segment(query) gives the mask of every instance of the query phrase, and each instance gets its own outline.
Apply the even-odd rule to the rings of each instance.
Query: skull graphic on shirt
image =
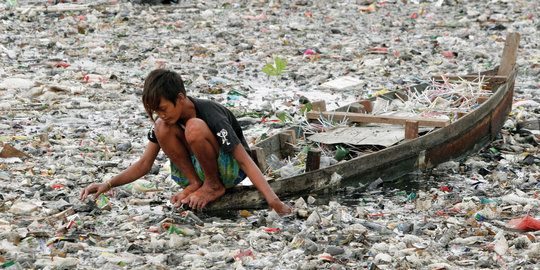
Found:
[[[221,138],[222,140],[222,144],[230,145],[230,143],[227,138],[228,133],[227,130],[223,129],[217,133],[217,136]]]

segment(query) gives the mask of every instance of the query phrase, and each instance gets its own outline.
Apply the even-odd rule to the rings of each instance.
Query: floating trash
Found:
[[[0,230],[0,266],[5,269],[132,268],[254,269],[460,269],[476,268],[539,269],[540,246],[537,222],[540,217],[539,98],[538,76],[540,67],[537,4],[533,1],[349,1],[345,4],[332,1],[127,1],[105,0],[49,1],[9,0],[0,5],[0,38]],[[473,155],[438,166],[427,173],[418,172],[390,182],[378,181],[361,186],[343,187],[326,196],[319,194],[289,200],[294,212],[284,218],[266,209],[250,209],[216,216],[174,207],[166,202],[181,189],[170,178],[168,158],[160,152],[149,174],[136,182],[116,188],[94,200],[78,201],[81,189],[91,183],[103,183],[135,163],[145,150],[148,130],[152,126],[140,101],[144,77],[155,68],[172,68],[182,75],[189,95],[214,100],[230,108],[242,121],[249,142],[255,143],[278,132],[281,128],[298,123],[308,133],[322,132],[346,126],[346,122],[324,117],[308,124],[304,115],[323,99],[328,111],[359,100],[373,98],[373,108],[357,106],[356,110],[383,113],[405,112],[424,117],[444,117],[454,122],[491,95],[482,82],[455,76],[480,72],[500,62],[500,53],[507,32],[519,32],[525,41],[520,44],[512,110],[500,134],[493,134],[493,141]],[[297,139],[302,145],[291,158],[270,157],[266,176],[278,179],[304,172],[308,150],[321,150],[321,167],[383,149],[385,145],[355,145],[348,143],[308,143],[305,134],[297,132]],[[387,101],[385,94],[398,90],[405,93],[403,100]],[[417,84],[426,84],[422,92],[410,88]]]

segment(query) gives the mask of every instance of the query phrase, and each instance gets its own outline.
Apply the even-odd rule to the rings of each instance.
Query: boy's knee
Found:
[[[171,134],[171,132],[174,132],[174,127],[166,124],[165,121],[162,120],[158,118],[155,122],[154,127],[154,132],[158,141],[161,137],[162,138]]]
[[[211,136],[212,134],[208,126],[203,120],[196,118],[192,118],[186,122],[186,125],[185,134],[187,142],[191,144],[205,139],[207,136]]]

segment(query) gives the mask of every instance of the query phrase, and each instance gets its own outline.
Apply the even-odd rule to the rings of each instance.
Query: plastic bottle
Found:
[[[267,157],[267,162],[268,166],[272,167],[273,170],[277,170],[284,166],[285,165],[276,155],[272,154],[271,155]]]
[[[320,168],[324,168],[335,164],[337,163],[337,160],[332,157],[321,157],[320,162]]]
[[[343,148],[344,147],[337,146],[336,149],[334,157],[335,160],[340,161],[344,159],[349,153],[349,151],[348,150]]]

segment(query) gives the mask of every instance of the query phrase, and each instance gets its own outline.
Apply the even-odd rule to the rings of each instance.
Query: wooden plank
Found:
[[[306,172],[307,172],[319,169],[320,167],[321,150],[317,149],[312,149],[314,150],[309,150],[306,159]]]
[[[251,156],[256,165],[258,166],[261,171],[261,172],[265,172],[268,167],[265,157],[264,149],[260,147],[253,146],[250,150],[251,150]]]
[[[369,100],[362,100],[358,102],[360,104],[364,106],[364,107],[368,113],[371,113],[373,108],[372,106],[372,102]]]
[[[56,214],[49,217],[42,217],[38,219],[36,219],[40,222],[46,221],[47,222],[56,221],[54,220],[65,218],[74,214],[75,214],[73,207],[69,207],[69,208],[61,212]]]
[[[418,138],[418,134],[419,122],[415,120],[407,120],[405,124],[405,139],[408,140]]]
[[[364,114],[356,113],[334,112],[323,112],[319,113],[315,112],[308,112],[307,115],[308,119],[318,119],[321,115],[329,120],[331,118],[335,121],[340,121],[346,118],[352,122],[375,123],[379,123],[398,124],[405,125],[407,121],[418,121],[419,126],[444,127],[450,125],[450,120],[440,119],[432,119],[416,117],[408,117],[386,116]]]
[[[477,100],[478,104],[482,104],[488,100],[490,98],[488,97],[478,97]]]
[[[516,63],[517,55],[517,50],[519,46],[519,42],[520,36],[518,33],[509,33],[506,37],[505,44],[502,57],[501,56],[501,61],[499,69],[497,75],[509,76],[513,69]]]
[[[362,104],[358,103],[352,103],[349,108],[349,112],[360,113],[368,113],[364,106]]]
[[[326,105],[324,100],[320,100],[322,101],[318,101],[312,102],[312,111],[317,112],[325,112],[326,110]]]
[[[349,107],[349,112],[360,113],[367,113],[367,112],[364,107],[364,106],[358,103],[351,103]]]
[[[284,130],[281,132],[288,133],[290,134],[292,138],[291,137],[291,142],[289,143],[293,144],[297,144],[297,139],[296,141],[297,136],[296,135],[296,131],[293,129],[287,129],[289,130]]]
[[[293,137],[290,133],[286,132],[283,132],[279,133],[280,146],[282,157],[282,158],[291,157],[295,155],[294,150],[293,143]]]

